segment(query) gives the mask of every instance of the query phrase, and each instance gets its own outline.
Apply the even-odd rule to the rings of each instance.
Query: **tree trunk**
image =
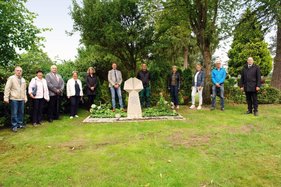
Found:
[[[276,55],[274,59],[274,65],[272,77],[271,85],[276,88],[280,90],[281,90],[281,22],[280,20],[277,29],[277,40]]]
[[[187,69],[189,67],[188,58],[188,54],[189,52],[187,47],[184,47],[184,69]]]
[[[203,53],[202,51],[203,58],[205,69],[204,68],[205,74],[205,80],[203,94],[203,99],[205,104],[210,104],[211,102],[211,88],[212,84],[211,79],[211,52],[209,47],[205,47]]]

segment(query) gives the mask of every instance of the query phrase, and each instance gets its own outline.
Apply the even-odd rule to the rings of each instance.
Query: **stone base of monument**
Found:
[[[83,122],[86,123],[105,123],[122,122],[134,122],[149,121],[153,121],[170,120],[185,120],[185,118],[183,116],[179,115],[175,116],[164,116],[150,117],[132,118],[126,118],[128,117],[120,118],[91,118],[90,116],[86,118]]]

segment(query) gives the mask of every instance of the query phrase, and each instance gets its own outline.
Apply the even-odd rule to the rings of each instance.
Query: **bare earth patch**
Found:
[[[187,137],[184,137],[183,132],[179,131],[176,132],[175,132],[169,137],[169,141],[175,146],[183,146],[188,148],[192,147],[196,147],[201,146],[208,145],[210,141],[211,137],[208,135],[204,135],[192,134]]]

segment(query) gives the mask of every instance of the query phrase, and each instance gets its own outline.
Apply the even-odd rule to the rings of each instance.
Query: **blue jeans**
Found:
[[[212,88],[212,107],[215,107],[216,105],[216,97],[217,95],[220,99],[221,108],[224,108],[224,84],[221,84],[220,87],[216,87],[216,85],[213,85]]]
[[[112,100],[112,108],[114,109],[116,108],[115,93],[116,92],[118,97],[120,108],[123,108],[123,104],[121,92],[121,88],[119,86],[118,88],[110,87],[111,96]]]
[[[24,102],[23,100],[19,101],[17,100],[10,100],[11,112],[11,120],[12,128],[17,127],[19,127],[23,125],[24,109]]]
[[[178,93],[179,91],[177,86],[170,86],[171,101],[173,102],[175,106],[178,106],[179,104]]]

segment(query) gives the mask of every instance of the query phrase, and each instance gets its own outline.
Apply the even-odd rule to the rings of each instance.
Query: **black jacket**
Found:
[[[261,87],[261,74],[259,66],[258,66],[254,64],[249,68],[247,63],[243,68],[241,74],[240,87],[243,87],[245,92],[256,92],[256,87]]]
[[[94,95],[96,94],[96,90],[98,83],[98,77],[94,74],[93,76],[87,75],[86,79],[87,89],[86,91],[87,95]],[[89,89],[92,87],[95,87],[94,90]]]
[[[150,75],[149,71],[140,71],[139,73],[138,71],[137,78],[141,80],[143,84],[143,87],[149,87],[150,81]]]
[[[179,90],[180,88],[181,82],[180,77],[180,73],[178,72],[176,72],[176,85],[178,88]],[[171,73],[168,78],[168,89],[171,89],[169,88],[173,85],[171,85],[172,81],[172,77],[173,73]]]

